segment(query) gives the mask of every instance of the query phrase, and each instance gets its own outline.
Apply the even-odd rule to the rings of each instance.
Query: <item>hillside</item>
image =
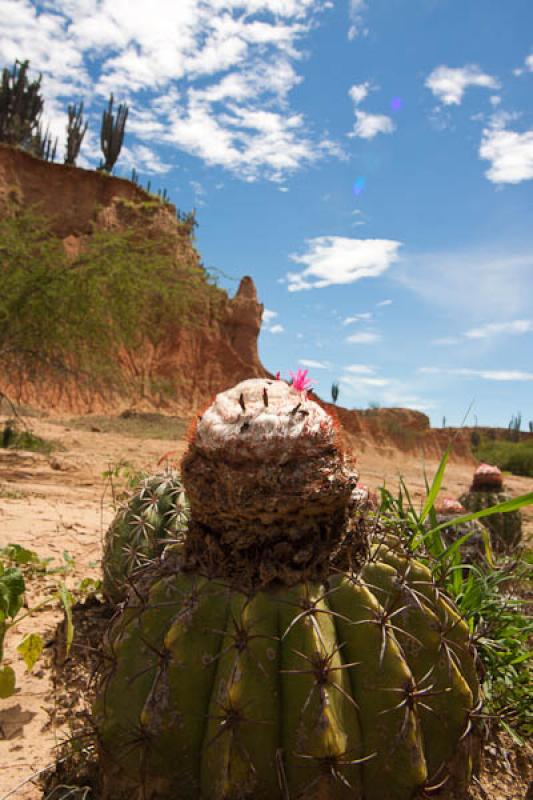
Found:
[[[234,298],[210,283],[194,243],[194,222],[178,213],[173,205],[161,201],[131,182],[102,173],[41,161],[22,151],[0,145],[0,208],[15,217],[30,211],[46,221],[50,238],[57,242],[62,253],[75,264],[103,235],[106,248],[126,236],[139,236],[155,253],[162,252],[179,268],[194,276],[194,302],[187,317],[176,315],[157,336],[146,335],[133,347],[118,347],[115,357],[116,380],[112,386],[72,370],[59,375],[46,370],[20,371],[15,379],[0,378],[0,390],[16,401],[52,415],[117,414],[127,409],[191,415],[220,391],[245,378],[270,374],[259,360],[257,343],[263,310],[251,278],[243,277]],[[438,458],[452,438],[454,457],[472,462],[469,435],[460,431],[432,430],[427,415],[404,409],[379,409],[361,412],[335,407],[352,450],[359,453],[371,447],[382,457],[401,461],[401,452],[414,451],[427,458]],[[97,336],[90,343],[91,352],[98,352]],[[158,301],[149,295],[148,301],[154,305]]]
[[[257,342],[262,312],[251,277],[243,277],[234,299],[210,284],[194,244],[194,226],[189,219],[176,216],[175,206],[161,202],[131,182],[98,172],[42,161],[20,150],[0,146],[0,208],[15,215],[29,210],[46,220],[51,235],[60,241],[68,258],[74,259],[83,254],[99,236],[140,235],[145,241],[154,242],[153,250],[169,249],[177,268],[187,268],[196,280],[194,304],[186,325],[177,322],[168,326],[163,339],[155,342],[153,337],[146,337],[133,349],[121,349],[117,356],[121,387],[103,387],[81,375],[66,376],[60,380],[50,374],[22,375],[17,384],[0,384],[2,391],[20,402],[48,411],[84,414],[100,411],[119,411],[131,405],[171,409],[189,409],[208,401],[213,394],[240,379],[266,374],[257,355]]]

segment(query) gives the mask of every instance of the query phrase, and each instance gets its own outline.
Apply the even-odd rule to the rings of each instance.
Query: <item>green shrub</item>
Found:
[[[479,445],[474,451],[475,456],[480,460],[497,466],[501,469],[512,473],[518,475],[529,477],[533,477],[533,440],[521,442],[501,441],[490,442],[482,440]]]

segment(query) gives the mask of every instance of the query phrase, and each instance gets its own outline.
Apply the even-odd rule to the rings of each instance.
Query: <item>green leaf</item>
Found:
[[[451,451],[450,447],[448,447],[442,457],[437,470],[433,479],[432,485],[427,497],[419,518],[420,523],[423,523],[433,505],[440,490]]]
[[[0,549],[0,557],[4,557],[8,560],[20,565],[24,565],[32,563],[39,563],[40,559],[35,551],[27,549],[18,544],[9,543],[6,547]]]
[[[68,657],[72,643],[74,634],[74,630],[72,616],[72,610],[73,598],[71,594],[64,583],[60,583],[58,590],[58,596],[64,608],[66,621],[66,654]]]
[[[39,634],[33,633],[29,633],[17,647],[17,651],[23,658],[28,670],[31,671],[33,667],[41,655],[44,647],[44,640]]]
[[[0,563],[0,609],[8,617],[13,618],[22,606],[25,587],[24,579],[21,571],[17,568],[12,568],[4,569]]]
[[[438,531],[446,527],[456,526],[462,523],[492,515],[498,513],[504,513],[517,510],[529,505],[533,505],[533,492],[531,492],[482,510],[454,518],[438,526],[433,530]]]
[[[0,669],[0,699],[5,699],[13,695],[15,691],[16,682],[16,678],[14,670],[10,666],[6,666]]]

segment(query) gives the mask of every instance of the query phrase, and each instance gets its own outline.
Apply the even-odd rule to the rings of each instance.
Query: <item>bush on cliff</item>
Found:
[[[176,256],[176,240],[169,234],[162,233],[156,238],[148,238],[139,228],[99,231],[85,238],[77,256],[67,256],[62,241],[51,233],[47,222],[31,210],[5,215],[0,221],[0,365],[3,383],[15,386],[26,380],[57,373],[110,383],[121,381],[117,361],[120,353],[134,349],[147,341],[156,345],[180,325],[194,325],[200,310],[212,312],[226,295],[211,283],[202,267],[186,251],[182,257]]]

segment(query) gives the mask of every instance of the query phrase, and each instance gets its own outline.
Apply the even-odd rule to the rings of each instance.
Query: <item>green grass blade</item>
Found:
[[[449,446],[445,451],[442,457],[435,475],[429,492],[419,518],[419,522],[423,523],[433,505],[440,490],[451,451]]]

